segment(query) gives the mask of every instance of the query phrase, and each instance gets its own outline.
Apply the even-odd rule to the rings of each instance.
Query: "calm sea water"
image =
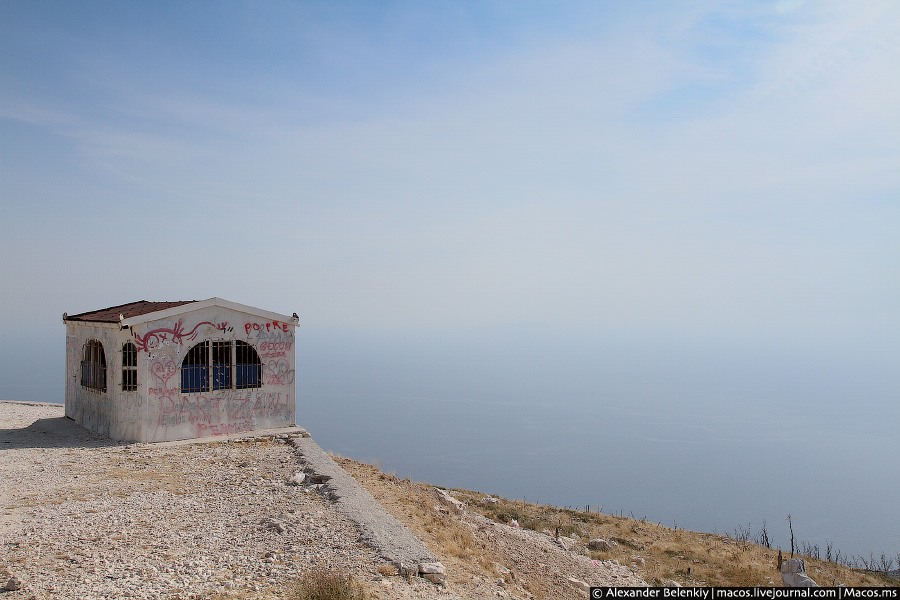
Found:
[[[714,344],[642,344],[546,336],[486,335],[453,340],[308,339],[302,347],[299,419],[326,449],[359,459],[377,462],[384,470],[419,480],[563,506],[590,506],[690,529],[728,533],[750,526],[755,533],[765,524],[774,543],[790,548],[786,517],[790,513],[797,539],[859,555],[900,553],[900,521],[898,517],[900,441],[900,380],[887,361],[852,360],[843,355],[783,356],[766,349],[740,351]]]
[[[720,344],[598,339],[525,332],[483,332],[426,338],[350,335],[306,329],[298,337],[298,419],[326,449],[361,460],[376,462],[386,471],[418,480],[564,506],[592,507],[689,529],[727,533],[749,526],[755,533],[765,523],[774,544],[789,548],[786,515],[791,514],[797,539],[823,547],[829,542],[844,553],[863,556],[900,553],[900,521],[898,517],[900,440],[900,376],[895,372],[896,356],[851,356],[841,352],[793,353],[769,348],[737,349]],[[61,351],[32,373],[44,374],[30,381],[10,372],[0,372],[0,399],[61,400]]]

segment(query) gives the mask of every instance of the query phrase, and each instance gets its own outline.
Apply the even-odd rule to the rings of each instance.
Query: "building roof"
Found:
[[[70,316],[64,313],[63,321],[102,323],[117,324],[121,327],[130,327],[157,320],[177,317],[183,314],[212,307],[221,307],[251,315],[263,320],[271,320],[297,327],[300,320],[296,313],[289,316],[213,297],[205,300],[194,300],[159,302],[152,302],[144,300],[93,311],[86,312]]]
[[[175,307],[196,302],[196,300],[159,302],[154,302],[142,300],[125,304],[69,316],[65,315],[65,320],[72,321],[82,321],[116,323],[120,322],[120,314],[126,319]]]

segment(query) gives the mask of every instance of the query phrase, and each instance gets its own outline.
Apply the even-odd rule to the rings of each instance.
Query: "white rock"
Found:
[[[396,564],[399,576],[407,578],[417,575],[419,571],[419,566],[415,564],[409,563],[400,562]]]
[[[567,537],[560,537],[555,540],[557,544],[565,550],[571,550],[577,543],[577,541],[571,538]]]
[[[818,587],[818,584],[807,575],[805,561],[798,558],[792,558],[782,564],[781,570],[782,578],[785,587]]]
[[[423,577],[429,581],[437,585],[446,586],[446,575],[441,573],[426,573]]]
[[[434,562],[430,563],[419,563],[419,573],[424,574],[442,574],[446,573],[445,567],[442,563],[438,562]]]
[[[607,551],[612,549],[613,545],[608,541],[604,539],[597,538],[591,539],[588,543],[588,549],[596,551]]]
[[[568,582],[574,585],[580,589],[585,592],[589,592],[590,586],[585,582],[575,577],[569,577]]]
[[[438,488],[434,488],[440,500],[452,508],[455,512],[462,513],[465,507],[464,503],[450,495],[448,491]]]

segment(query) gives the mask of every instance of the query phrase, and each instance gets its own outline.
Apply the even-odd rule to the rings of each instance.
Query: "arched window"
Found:
[[[209,391],[209,341],[204,341],[192,347],[186,355],[182,363],[181,370],[181,390],[185,393]]]
[[[122,391],[133,391],[137,390],[137,351],[135,346],[132,342],[127,342],[123,345],[122,352]]]
[[[258,354],[254,348],[249,344],[238,339],[236,342],[236,388],[241,389],[261,387],[262,377],[262,365]]]
[[[106,391],[106,362],[105,355],[102,344],[97,340],[90,340],[84,345],[83,356],[81,363],[81,385],[86,388],[104,392]]]
[[[257,351],[248,343],[239,340],[235,341],[205,341],[197,344],[189,349],[182,362],[181,371],[181,393],[210,392],[210,380],[213,390],[258,388],[262,386],[262,365]]]

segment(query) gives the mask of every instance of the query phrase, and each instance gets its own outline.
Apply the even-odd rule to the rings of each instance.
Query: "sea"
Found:
[[[900,371],[895,354],[840,347],[791,348],[729,341],[550,332],[525,327],[409,335],[350,332],[311,327],[298,330],[297,365],[297,419],[326,450],[379,466],[385,472],[446,487],[465,488],[511,498],[645,519],[667,526],[754,538],[764,529],[773,545],[790,550],[789,518],[797,543],[871,561],[883,555],[900,563]],[[31,380],[21,376],[22,371],[0,370],[0,399],[62,401],[63,353],[45,352],[42,364],[30,363]]]

